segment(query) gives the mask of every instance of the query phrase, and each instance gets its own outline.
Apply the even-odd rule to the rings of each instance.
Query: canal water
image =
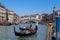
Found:
[[[22,36],[24,37],[15,36],[13,27],[15,26],[16,29],[15,29],[18,33],[20,31],[19,28],[20,27],[29,26],[31,24],[20,24],[18,25],[6,26],[0,26],[0,40],[46,40],[46,37],[47,27],[48,26],[39,24],[38,26],[38,30],[36,34],[29,36]],[[33,28],[35,28],[35,24],[32,24]]]

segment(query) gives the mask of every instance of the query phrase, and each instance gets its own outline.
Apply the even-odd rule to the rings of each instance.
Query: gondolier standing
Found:
[[[29,29],[31,32],[32,28],[32,24],[31,23]]]
[[[37,32],[38,26],[38,20],[36,21],[36,25],[35,29]],[[36,19],[38,19],[39,19],[39,16],[37,14]]]
[[[36,22],[36,26],[35,30],[39,29],[38,28],[38,22]]]

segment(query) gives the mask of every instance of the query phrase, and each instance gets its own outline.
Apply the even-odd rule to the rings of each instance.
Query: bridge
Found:
[[[36,22],[40,22],[41,21],[41,17],[38,15],[34,16],[29,16],[21,18],[20,17],[20,22],[24,23],[27,22],[32,21]]]

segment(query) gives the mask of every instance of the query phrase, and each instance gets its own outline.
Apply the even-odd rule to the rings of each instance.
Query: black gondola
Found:
[[[36,33],[38,28],[37,29],[37,25],[34,30],[33,28],[34,32],[31,32],[27,34],[22,32],[16,32],[15,30],[15,26],[14,28],[14,32],[16,36],[25,36],[32,35]]]

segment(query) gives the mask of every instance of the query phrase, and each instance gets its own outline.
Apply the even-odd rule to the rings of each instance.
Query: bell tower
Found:
[[[56,6],[54,5],[53,9],[53,13],[54,13],[58,12],[56,10]]]
[[[56,6],[54,4],[53,11],[53,20],[56,21],[56,18],[58,14],[56,8]]]

